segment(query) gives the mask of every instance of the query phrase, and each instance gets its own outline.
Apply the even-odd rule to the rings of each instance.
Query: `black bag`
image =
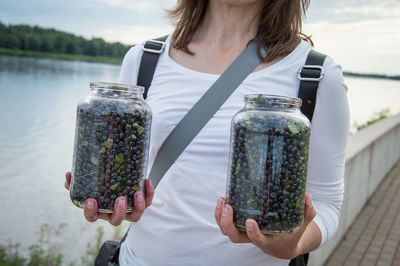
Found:
[[[119,265],[118,260],[120,245],[123,241],[113,240],[106,240],[100,248],[98,256],[96,257],[94,265],[97,266],[106,266]]]

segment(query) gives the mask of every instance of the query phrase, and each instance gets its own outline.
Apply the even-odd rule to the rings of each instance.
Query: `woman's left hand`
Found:
[[[305,200],[305,207],[304,222],[301,228],[295,233],[287,235],[265,235],[261,233],[255,220],[251,219],[247,219],[246,224],[246,232],[239,231],[235,226],[233,222],[233,208],[228,204],[224,204],[224,198],[218,199],[217,206],[214,214],[217,222],[222,233],[230,238],[233,243],[252,243],[266,253],[272,256],[283,259],[291,259],[296,257],[301,254],[307,253],[309,250],[304,244],[305,241],[301,241],[303,236],[316,214],[316,212],[312,204],[312,199],[310,194],[307,194]]]

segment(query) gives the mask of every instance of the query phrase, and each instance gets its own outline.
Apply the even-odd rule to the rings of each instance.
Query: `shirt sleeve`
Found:
[[[325,244],[328,239],[332,237],[338,228],[340,212],[344,194],[344,174],[346,155],[350,124],[348,103],[347,96],[347,88],[344,82],[342,71],[340,66],[335,63],[331,58],[327,57],[324,63],[325,77],[320,81],[311,129],[310,151],[308,175],[307,192],[311,194],[313,199],[313,204],[316,209],[317,214],[313,221],[318,225],[322,235],[321,246]]]
[[[133,85],[137,85],[137,80],[140,63],[143,52],[142,47],[143,49],[143,44],[138,44],[130,49],[126,54],[123,60],[119,78],[119,83],[124,84]]]

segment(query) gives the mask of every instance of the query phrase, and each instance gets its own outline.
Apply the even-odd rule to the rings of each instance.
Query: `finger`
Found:
[[[151,205],[154,193],[154,188],[151,180],[150,179],[146,179],[145,182],[145,206],[146,208]]]
[[[222,197],[217,200],[217,204],[214,212],[214,216],[217,223],[222,233],[222,234],[227,235],[223,232],[222,228],[221,223],[221,218],[223,210],[224,201],[224,197],[223,199]]]
[[[127,215],[127,220],[132,222],[136,222],[139,221],[142,214],[146,206],[145,203],[143,192],[139,190],[134,194],[134,207],[133,212]]]
[[[97,220],[97,213],[98,207],[97,202],[96,200],[92,198],[88,198],[85,202],[84,209],[84,215],[86,219],[90,222],[93,222]]]
[[[120,225],[125,218],[126,214],[127,206],[127,201],[125,197],[124,196],[120,196],[115,200],[114,207],[114,211],[112,215],[111,216],[110,223],[115,226],[116,226]]]
[[[305,197],[305,202],[304,219],[304,223],[308,225],[314,218],[316,215],[316,211],[312,203],[312,198],[311,194],[307,194]]]
[[[222,230],[230,239],[233,243],[245,243],[250,242],[250,241],[245,233],[241,233],[235,226],[233,222],[233,211],[232,207],[228,204],[226,204],[223,208],[221,219],[221,226]]]
[[[258,225],[255,220],[251,219],[247,219],[246,222],[246,229],[247,235],[251,242],[262,249],[267,239],[266,236],[263,235],[259,229]]]
[[[67,190],[69,190],[71,181],[71,172],[66,172],[65,177],[66,181],[65,179],[65,183],[64,185]]]

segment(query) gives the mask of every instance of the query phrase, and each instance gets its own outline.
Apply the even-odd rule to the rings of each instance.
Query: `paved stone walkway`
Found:
[[[384,179],[346,233],[344,237],[326,262],[325,266],[376,266],[400,266],[400,160],[391,171]]]

